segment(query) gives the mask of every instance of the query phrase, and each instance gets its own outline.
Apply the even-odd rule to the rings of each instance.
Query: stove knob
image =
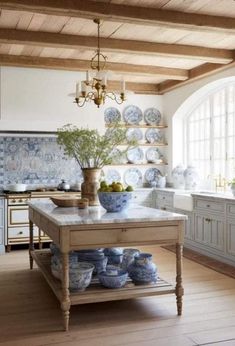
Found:
[[[23,199],[19,199],[19,202],[23,202]]]
[[[15,203],[17,201],[14,199],[13,198],[12,203]]]

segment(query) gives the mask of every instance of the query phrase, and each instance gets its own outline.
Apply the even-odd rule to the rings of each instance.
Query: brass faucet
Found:
[[[214,178],[216,190],[216,192],[221,191],[221,189],[222,187],[222,191],[226,192],[224,191],[226,191],[227,182],[226,178],[222,177],[220,173],[218,176]]]

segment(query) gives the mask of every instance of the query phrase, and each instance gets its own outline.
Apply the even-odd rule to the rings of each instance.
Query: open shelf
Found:
[[[164,129],[169,127],[166,125],[151,125],[143,124],[135,125],[131,125],[123,123],[124,124],[121,124],[122,127],[129,128],[149,128]],[[106,124],[105,127],[107,128],[111,128],[115,125],[111,124]]]
[[[170,284],[163,280],[159,278],[156,284],[139,285],[135,285],[129,280],[126,285],[122,288],[118,289],[110,289],[102,287],[99,283],[97,279],[92,280],[91,284],[86,290],[82,292],[70,293],[71,305],[82,304],[100,302],[116,300],[120,300],[150,296],[169,294],[175,293],[175,288]],[[59,300],[62,301],[62,294],[61,283],[58,279],[54,278],[51,273],[50,264],[51,255],[50,250],[44,249],[46,250],[35,250],[31,252],[33,258],[42,272],[46,280]]]
[[[169,164],[165,162],[159,163],[151,163],[147,162],[143,163],[132,163],[126,162],[128,163],[123,163],[117,164],[119,163],[111,164],[107,165],[110,166],[164,166]]]

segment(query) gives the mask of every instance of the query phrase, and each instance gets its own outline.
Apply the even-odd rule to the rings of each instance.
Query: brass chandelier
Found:
[[[77,83],[76,86],[75,102],[79,107],[83,107],[87,101],[93,101],[99,108],[101,104],[104,104],[107,98],[113,99],[116,103],[121,104],[125,99],[125,80],[122,81],[122,90],[119,95],[116,95],[115,92],[107,90],[107,71],[104,71],[107,59],[107,57],[102,54],[100,50],[100,19],[94,19],[94,23],[96,23],[98,28],[98,43],[96,52],[92,59],[91,58],[90,66],[92,70],[96,70],[96,73],[94,77],[90,78],[90,73],[88,70],[86,73],[86,80]]]

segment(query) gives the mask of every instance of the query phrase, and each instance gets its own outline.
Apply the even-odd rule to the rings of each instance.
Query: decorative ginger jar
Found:
[[[135,284],[139,284],[156,283],[157,279],[157,269],[156,265],[152,262],[152,255],[148,253],[140,253],[140,254],[134,257],[134,261],[128,266],[127,270],[130,277]]]
[[[181,165],[177,165],[172,171],[172,173],[173,187],[178,189],[180,188],[184,189],[185,185],[184,171],[184,167]]]
[[[121,268],[124,270],[127,270],[128,266],[134,261],[134,258],[135,256],[140,254],[140,251],[138,249],[130,248],[126,248],[128,249],[124,249],[123,254],[123,259],[121,264]]]
[[[194,190],[198,184],[199,180],[198,172],[197,172],[196,168],[190,165],[185,169],[184,173],[185,185],[185,189],[190,190],[188,189]]]

